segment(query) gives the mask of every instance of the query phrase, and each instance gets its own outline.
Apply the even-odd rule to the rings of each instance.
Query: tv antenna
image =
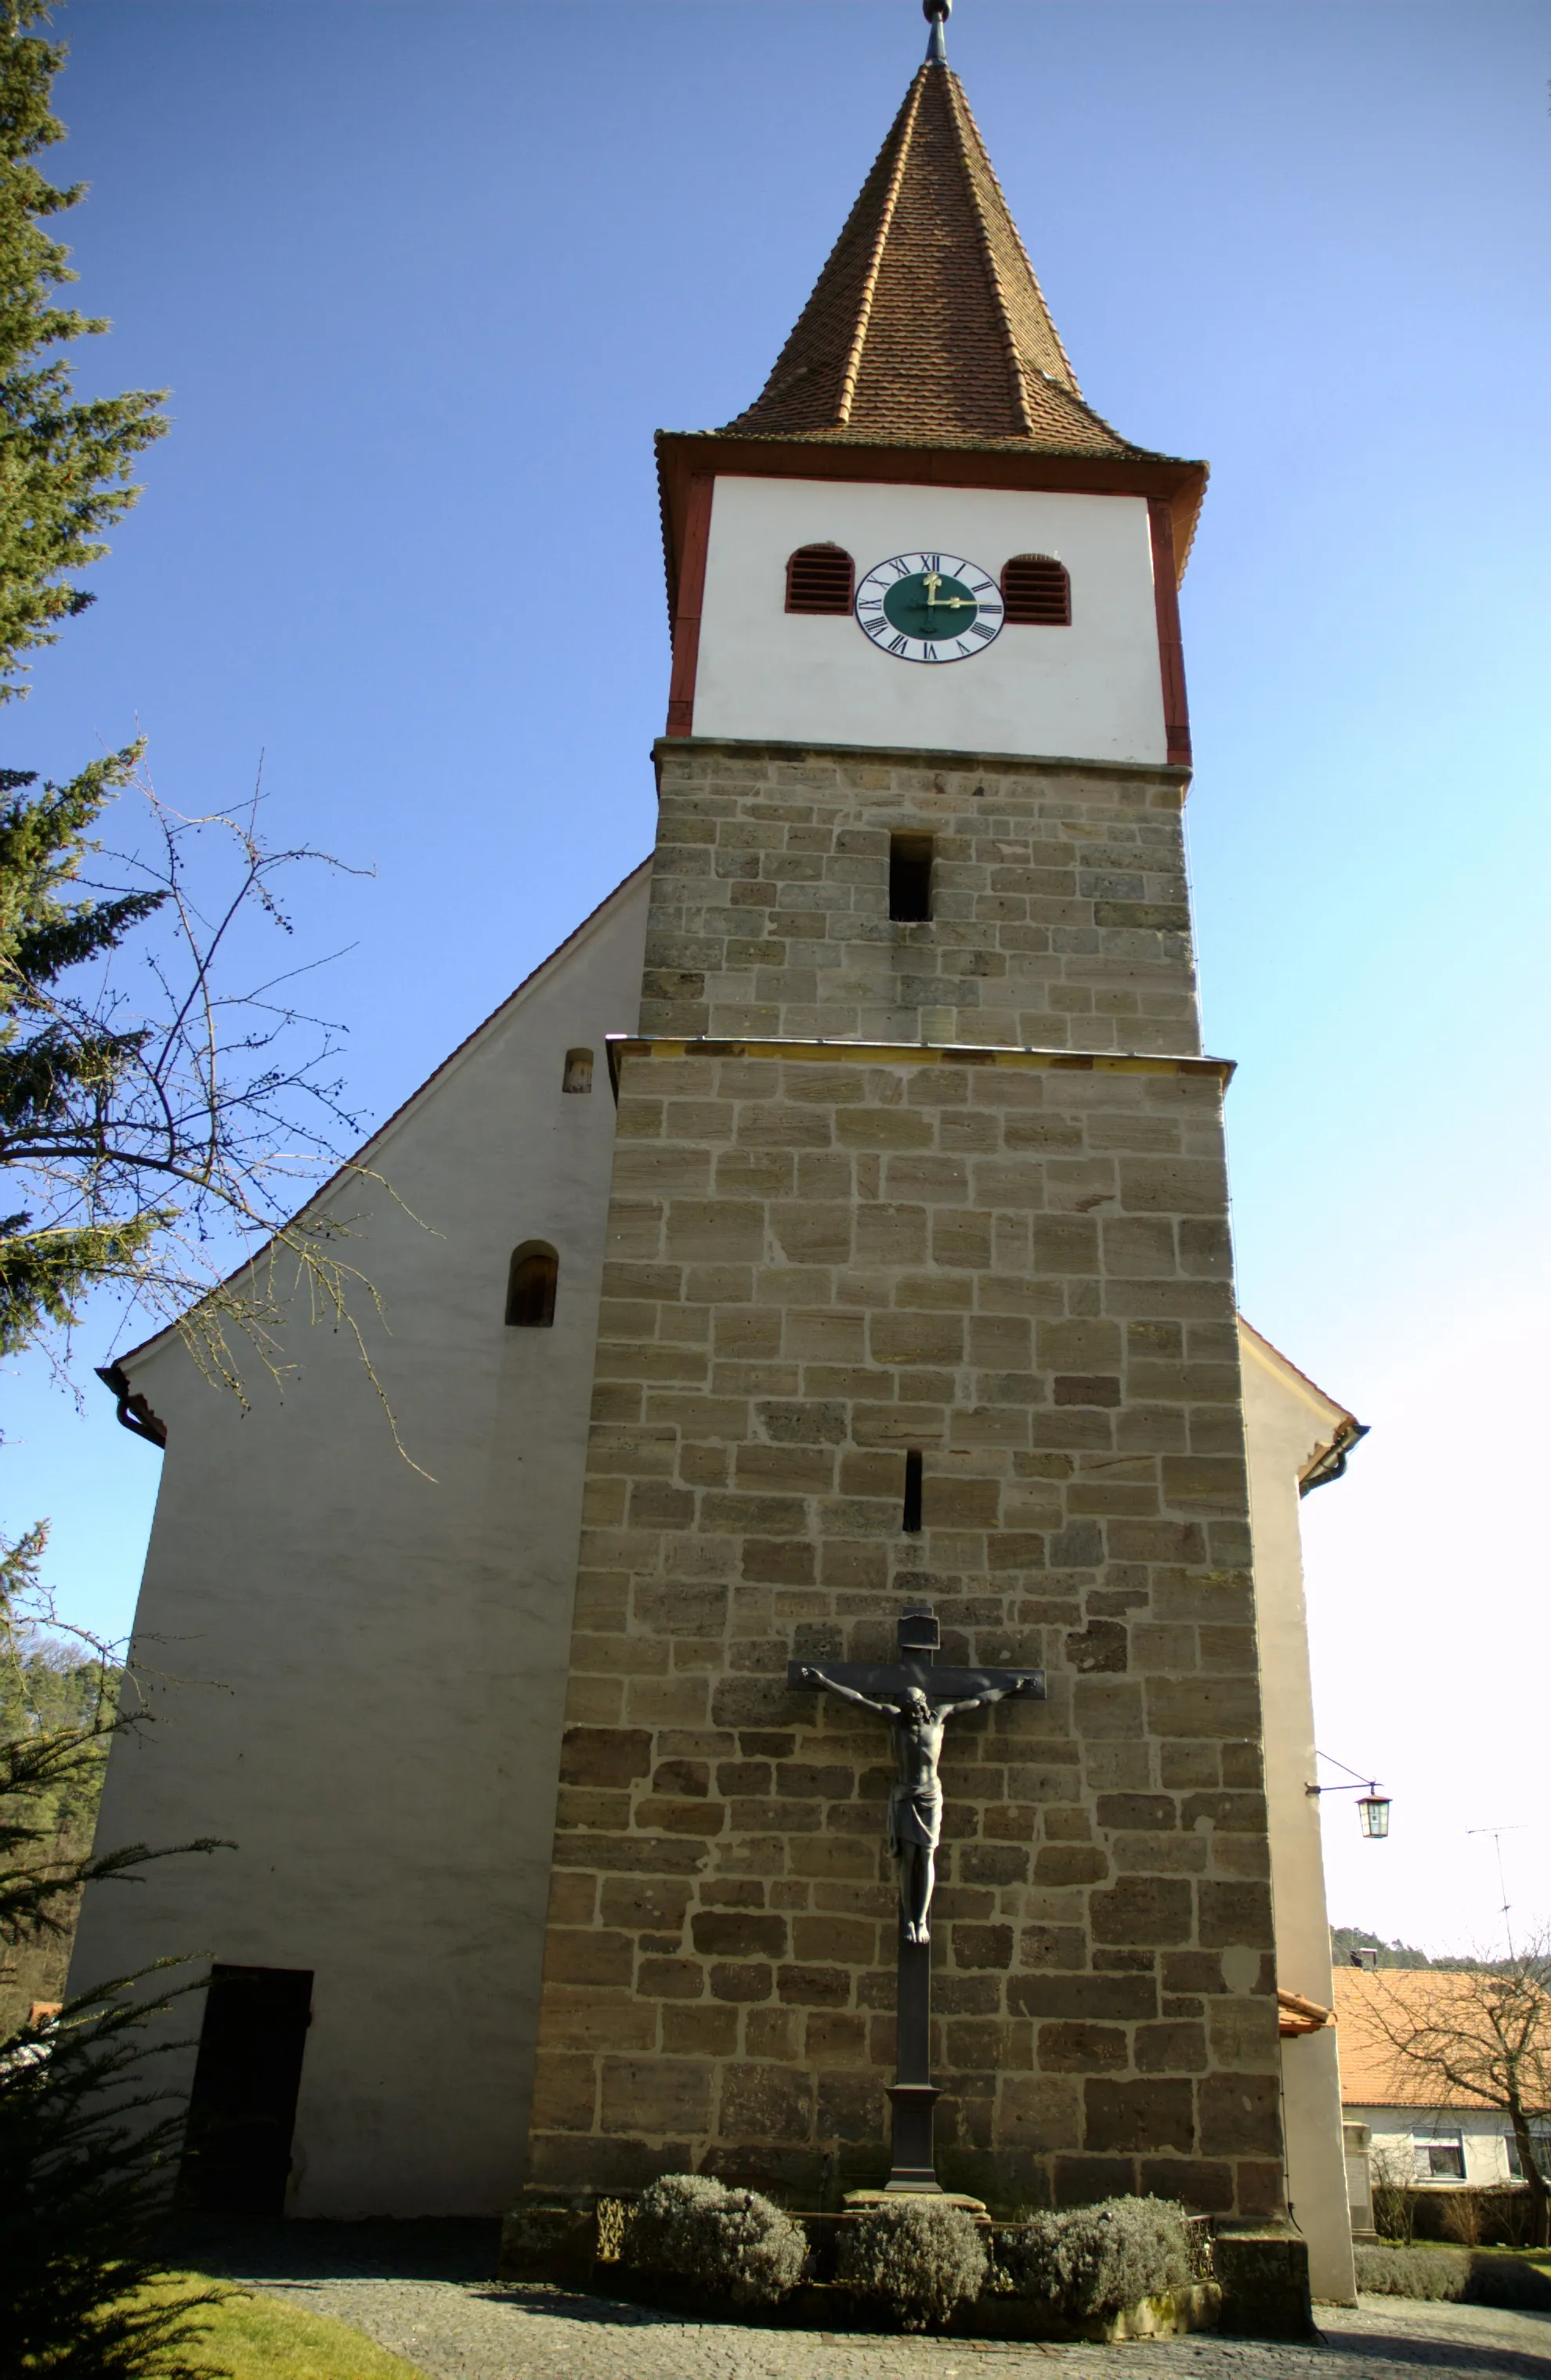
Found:
[[[1466,1830],[1469,1837],[1490,1836],[1494,1840],[1499,1876],[1499,1886],[1503,1898],[1499,1912],[1504,1918],[1505,1931],[1509,1959],[1515,1956],[1509,1919],[1510,1904],[1507,1894],[1506,1880],[1500,1838],[1504,1832],[1526,1830],[1522,1824],[1505,1827],[1482,1827]]]

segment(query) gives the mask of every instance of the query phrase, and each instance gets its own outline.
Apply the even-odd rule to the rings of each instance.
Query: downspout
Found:
[[[96,1375],[117,1400],[117,1420],[128,1431],[165,1450],[168,1435],[166,1424],[154,1414],[143,1393],[132,1392],[129,1378],[118,1365],[95,1367]]]
[[[1371,1427],[1349,1418],[1342,1423],[1330,1445],[1318,1451],[1299,1480],[1300,1498],[1343,1476],[1349,1456]]]

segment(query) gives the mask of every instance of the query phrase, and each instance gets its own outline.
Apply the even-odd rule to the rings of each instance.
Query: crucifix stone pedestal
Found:
[[[889,1719],[898,1771],[889,1795],[887,1828],[890,1849],[899,1864],[897,2075],[887,2093],[892,2106],[892,2164],[885,2192],[899,2194],[941,2193],[934,2165],[934,2112],[938,2095],[930,2076],[930,1912],[944,1799],[937,1768],[947,1718],[1007,1697],[1044,1698],[1043,1671],[939,1667],[934,1658],[940,1642],[939,1625],[930,1608],[907,1609],[898,1623],[898,1664],[791,1661],[787,1682],[795,1690],[822,1690]]]

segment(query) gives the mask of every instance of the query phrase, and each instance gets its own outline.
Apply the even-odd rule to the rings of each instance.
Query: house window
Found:
[[[1413,2180],[1418,2181],[1463,2180],[1465,2168],[1461,2129],[1435,2123],[1412,2129]]]
[[[931,890],[934,838],[928,833],[899,832],[891,834],[889,858],[889,918],[899,921],[927,921],[932,917]]]
[[[578,1048],[567,1051],[562,1086],[563,1093],[590,1093],[592,1086],[593,1054],[591,1049]]]
[[[525,1328],[548,1328],[554,1325],[558,1264],[557,1252],[546,1243],[532,1241],[520,1245],[514,1252],[510,1263],[505,1319],[508,1326]]]
[[[843,615],[850,611],[854,593],[854,565],[851,556],[840,547],[827,543],[800,547],[788,558],[785,610],[789,613]]]
[[[1026,553],[1010,559],[1000,574],[1006,624],[1052,626],[1070,625],[1070,584],[1066,568],[1053,557]]]
[[[1551,2171],[1551,2131],[1544,2131],[1538,2124],[1532,2127],[1531,2135],[1534,2147],[1536,2162],[1543,2176]],[[1508,2175],[1514,2180],[1523,2180],[1523,2168],[1516,2135],[1510,2131],[1504,2135]]]

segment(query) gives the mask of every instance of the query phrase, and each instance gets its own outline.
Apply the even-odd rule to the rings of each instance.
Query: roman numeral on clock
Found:
[[[978,620],[970,625],[969,634],[988,640],[994,637],[996,632],[994,627],[987,625]]]
[[[909,640],[903,634],[897,634],[891,640],[887,648],[891,653],[903,653],[909,650]]]

